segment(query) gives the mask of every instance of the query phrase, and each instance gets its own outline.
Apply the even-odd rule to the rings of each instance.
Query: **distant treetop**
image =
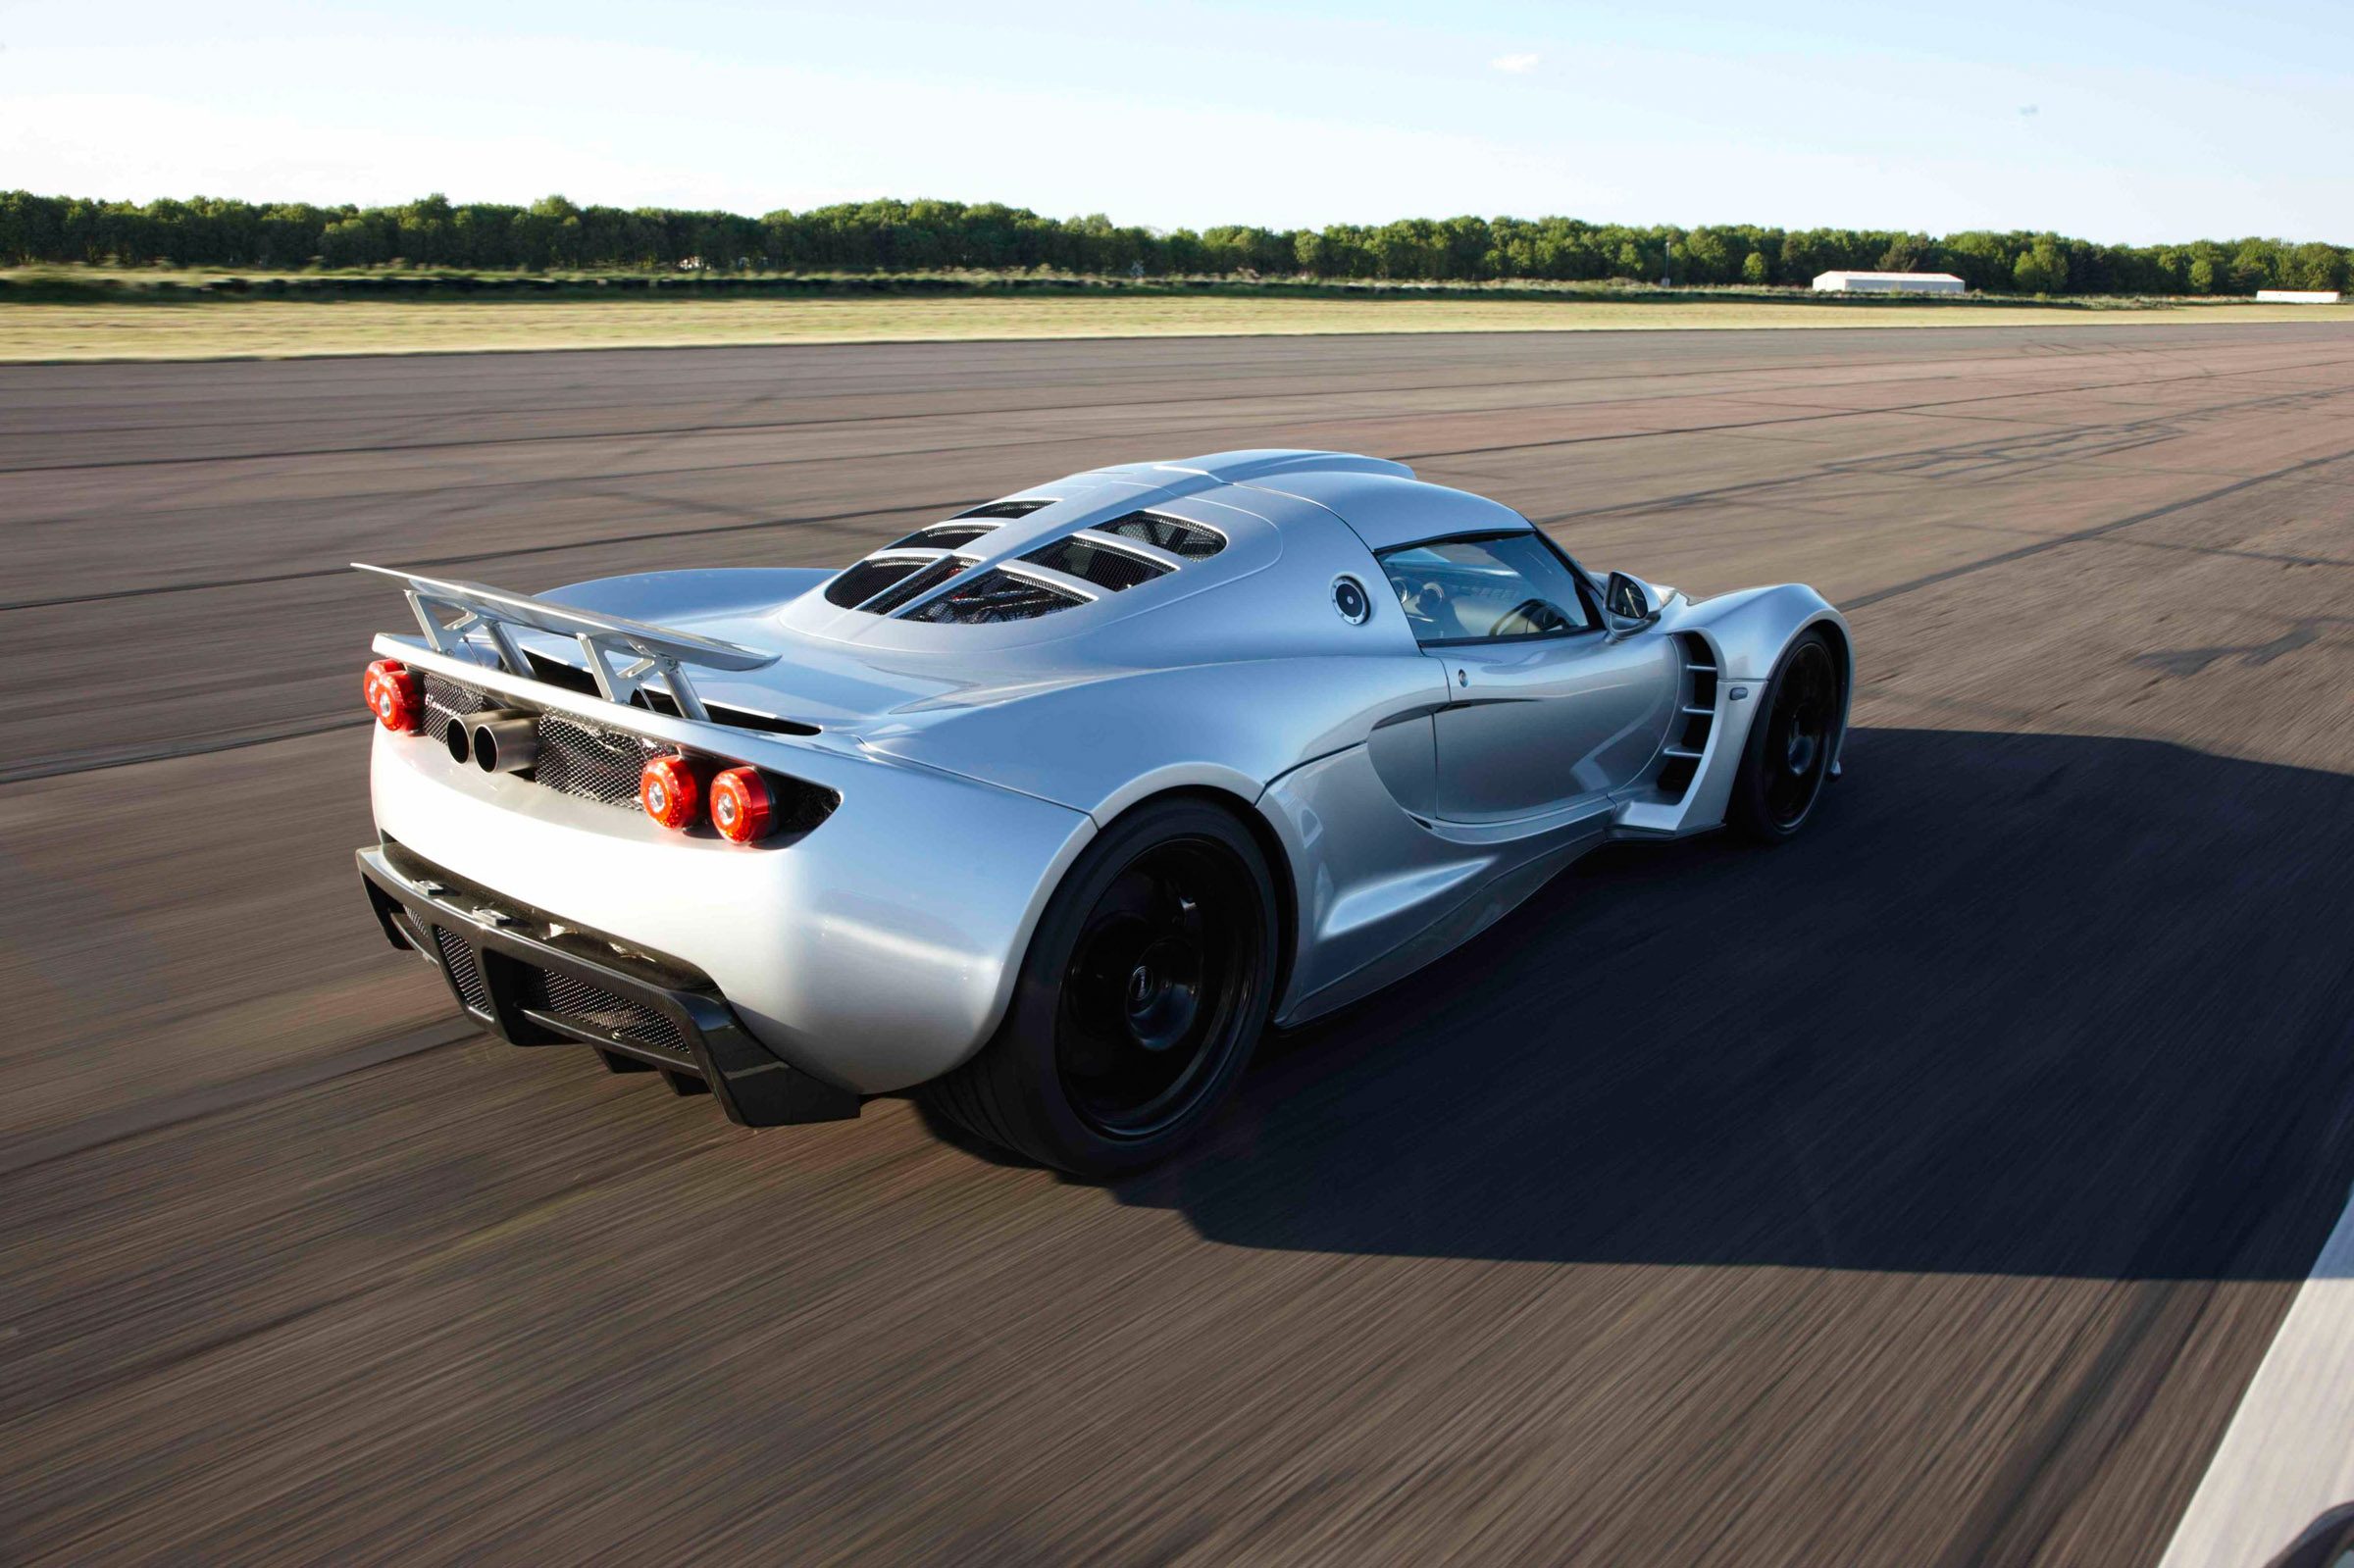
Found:
[[[101,264],[238,269],[392,267],[548,270],[675,269],[693,259],[699,270],[795,272],[1052,271],[1112,277],[1250,277],[1415,281],[1620,280],[1804,285],[1824,270],[1952,272],[1977,289],[2046,293],[2248,294],[2261,287],[2329,290],[2349,285],[2349,253],[2343,246],[2255,238],[2115,247],[2052,233],[1969,231],[1949,235],[1828,228],[1793,230],[1745,225],[1627,227],[1563,218],[1453,218],[1279,230],[1241,225],[1168,231],[1114,224],[1101,214],[1059,220],[1004,204],[882,200],[752,218],[726,213],[582,206],[555,194],[526,206],[452,203],[439,193],[395,208],[264,204],[201,197],[137,204],[0,192],[0,265]]]

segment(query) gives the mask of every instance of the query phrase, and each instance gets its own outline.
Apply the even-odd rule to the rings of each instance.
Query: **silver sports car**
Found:
[[[467,1014],[516,1045],[586,1043],[615,1072],[654,1072],[753,1126],[855,1116],[863,1097],[911,1089],[985,1139],[1075,1173],[1116,1175],[1167,1155],[1215,1114],[1267,1025],[1295,1026],[1408,975],[1491,924],[1572,859],[1604,842],[1733,829],[1767,841],[1799,833],[1839,762],[1853,665],[1845,620],[1808,586],[1760,587],[1698,601],[1614,571],[1599,580],[1512,510],[1371,457],[1267,449],[1095,469],[922,528],[844,570],[685,570],[589,582],[537,598],[398,571],[419,634],[379,636],[367,675],[377,843],[358,858],[384,934],[438,967]]]

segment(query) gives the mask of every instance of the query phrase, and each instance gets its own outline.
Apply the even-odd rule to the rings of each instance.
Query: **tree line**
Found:
[[[526,205],[453,203],[438,194],[395,207],[262,204],[208,198],[132,203],[0,192],[0,265],[95,264],[232,269],[678,270],[877,273],[1050,271],[1084,275],[1423,281],[1618,280],[1802,285],[1826,269],[1957,273],[1975,290],[2052,294],[2245,294],[2262,287],[2340,289],[2350,282],[2347,248],[2260,238],[2141,246],[2107,245],[2047,232],[1968,231],[1941,236],[1886,230],[1607,225],[1568,219],[1458,218],[1290,229],[1236,226],[1168,230],[1114,224],[1101,215],[1059,220],[1003,204],[884,200],[751,217],[716,212],[580,206],[558,195]]]

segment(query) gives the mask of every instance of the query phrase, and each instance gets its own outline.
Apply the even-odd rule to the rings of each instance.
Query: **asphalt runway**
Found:
[[[2354,1181],[2354,329],[2299,326],[1129,340],[0,369],[0,956],[16,1017],[0,1060],[0,1559],[19,1562],[630,1561],[2140,1564],[2156,1559]],[[872,1102],[859,1122],[748,1134],[576,1050],[512,1050],[457,1026],[440,982],[374,930],[349,856],[369,835],[358,683],[369,636],[405,614],[351,559],[427,565],[527,590],[661,566],[830,564],[960,506],[1092,464],[1263,444],[1362,449],[1520,507],[1585,559],[1701,593],[1809,580],[1851,613],[1860,658],[1848,770],[1807,837],[1767,852],[1714,838],[1597,855],[1451,959],[1367,1003],[1271,1044],[1204,1146],[1130,1186],[1087,1187],[944,1140],[906,1100]]]

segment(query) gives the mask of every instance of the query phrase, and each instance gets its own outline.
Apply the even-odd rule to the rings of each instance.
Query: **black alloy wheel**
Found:
[[[1241,866],[1217,842],[1179,838],[1152,846],[1128,865],[1097,903],[1083,927],[1066,973],[1056,1037],[1057,1066],[1069,1103],[1088,1124],[1110,1138],[1148,1138],[1184,1112],[1229,1037],[1237,1011],[1254,994],[1257,905]]]
[[[1842,681],[1831,647],[1821,632],[1809,631],[1788,648],[1765,694],[1765,710],[1754,723],[1728,814],[1733,825],[1765,842],[1780,841],[1796,835],[1812,814],[1829,773],[1843,724]]]
[[[922,1090],[927,1105],[967,1132],[1045,1164],[1089,1177],[1117,1177],[1163,1159],[1199,1132],[1238,1082],[1271,1010],[1276,964],[1276,900],[1265,855],[1238,817],[1204,798],[1178,796],[1148,804],[1121,818],[1090,844],[1063,879],[1038,925],[999,1031],[976,1056]]]

